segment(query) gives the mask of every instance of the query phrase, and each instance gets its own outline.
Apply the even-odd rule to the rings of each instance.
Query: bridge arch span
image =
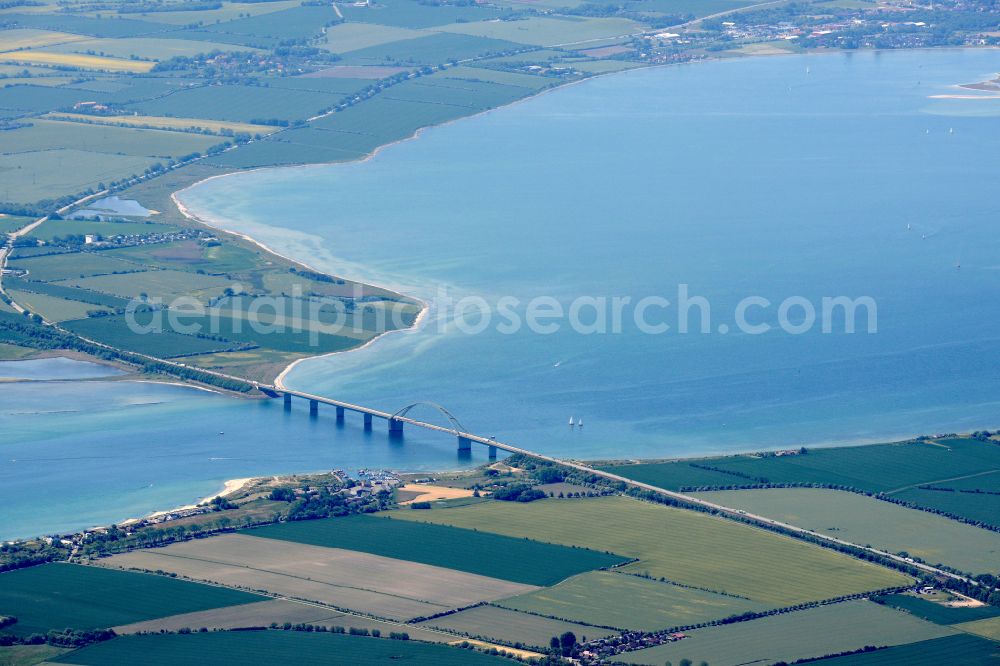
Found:
[[[453,430],[456,435],[460,433],[467,432],[465,428],[451,412],[441,405],[437,403],[426,401],[419,401],[404,407],[393,414],[389,417],[390,422],[399,417],[406,417],[409,412],[414,408],[423,406],[432,408],[436,410],[446,417],[451,425]]]

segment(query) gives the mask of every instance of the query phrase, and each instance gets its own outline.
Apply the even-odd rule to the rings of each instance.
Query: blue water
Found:
[[[337,425],[332,409],[312,419],[303,400],[287,413],[279,402],[236,399],[182,386],[135,382],[39,382],[0,385],[0,540],[106,524],[197,501],[221,490],[227,479],[343,468],[351,472],[363,467],[414,470],[441,470],[485,462],[485,451],[474,451],[471,457],[459,457],[454,440],[412,432],[402,440],[390,440],[382,427],[368,434],[352,423]]]
[[[59,357],[14,361],[0,361],[0,379],[37,380],[64,380],[102,378],[124,374],[119,369],[105,365]]]
[[[445,404],[470,428],[555,454],[585,457],[683,455],[800,444],[863,441],[999,424],[1000,386],[995,381],[998,334],[990,324],[998,313],[1000,137],[1000,100],[931,99],[933,95],[966,93],[953,85],[991,78],[1000,67],[1000,51],[834,54],[715,63],[639,71],[587,82],[481,117],[425,132],[419,139],[390,147],[368,163],[259,172],[210,181],[182,193],[182,200],[199,213],[326,270],[391,285],[431,301],[445,285],[453,297],[553,296],[566,303],[579,296],[664,296],[675,301],[679,283],[712,302],[711,334],[646,335],[628,327],[619,335],[581,335],[566,328],[552,335],[440,332],[432,310],[428,326],[417,334],[391,335],[369,349],[301,364],[287,383],[391,410],[420,398]],[[758,294],[776,303],[799,295],[818,305],[823,296],[873,297],[878,305],[878,334],[739,334],[732,323],[736,300]],[[570,415],[586,419],[583,431],[566,427]]]
[[[117,195],[100,199],[91,203],[87,209],[77,211],[70,215],[70,219],[98,217],[102,218],[125,215],[132,217],[149,217],[153,212],[134,200],[128,199],[120,199]]]
[[[364,350],[303,362],[286,379],[294,386],[391,411],[420,399],[444,404],[471,430],[549,453],[582,458],[674,456],[808,444],[843,443],[1000,425],[996,330],[1000,242],[994,228],[1000,212],[1000,101],[930,98],[1000,72],[1000,52],[983,50],[767,58],[646,70],[588,81],[502,110],[434,129],[360,164],[264,171],[209,181],[180,195],[192,210],[323,270],[394,287],[433,304],[421,331],[385,336]],[[449,438],[409,431],[403,443],[388,441],[381,429],[367,436],[352,418],[340,429],[326,412],[312,422],[300,405],[288,416],[277,403],[235,400],[168,385],[92,383],[0,386],[0,538],[106,522],[205,497],[227,478],[338,467],[448,468],[481,461],[459,459]],[[678,283],[712,302],[711,333],[647,335],[628,325],[618,334],[581,335],[565,327],[555,334],[439,331],[446,317],[438,295],[530,298],[545,295],[565,304],[580,296],[676,297]],[[772,299],[871,296],[878,304],[877,334],[739,334],[732,313],[737,301],[751,294]],[[773,310],[754,312],[753,321],[775,323]],[[587,423],[582,430],[566,427],[570,415]]]

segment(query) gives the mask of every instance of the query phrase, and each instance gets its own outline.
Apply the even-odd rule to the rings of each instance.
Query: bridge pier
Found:
[[[318,414],[318,409],[319,405],[318,401],[310,399],[310,416],[315,418]]]
[[[472,441],[468,438],[460,435],[458,438],[458,452],[471,451]]]
[[[497,447],[495,446],[489,445],[488,447],[488,451],[489,459],[494,460],[497,458]]]
[[[372,431],[372,422],[373,418],[372,414],[368,413],[363,413],[364,427],[364,431]]]
[[[338,423],[343,423],[345,418],[345,412],[344,407],[338,406],[336,408],[336,419]]]
[[[292,398],[291,394],[285,393],[283,396],[283,400],[284,408],[286,411],[291,409]]]
[[[389,432],[390,435],[402,435],[404,422],[398,419],[394,418],[389,418],[388,422]]]

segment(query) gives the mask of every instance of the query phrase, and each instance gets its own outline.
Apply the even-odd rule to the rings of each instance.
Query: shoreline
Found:
[[[177,196],[183,192],[213,180],[258,172],[288,169],[308,169],[361,164],[374,160],[382,151],[406,142],[418,140],[425,132],[502,110],[534,99],[546,94],[605,77],[627,74],[634,71],[674,67],[702,62],[726,62],[743,58],[707,58],[678,63],[644,64],[616,71],[597,73],[578,80],[543,88],[523,97],[503,105],[482,110],[473,114],[418,128],[410,135],[376,147],[372,152],[359,158],[343,161],[264,166],[213,175],[194,182],[170,194],[170,200],[185,218],[210,229],[235,236],[260,248],[264,251],[311,271],[327,275],[332,275],[278,251],[247,234],[230,229],[220,223],[214,223],[190,210]],[[299,364],[310,360],[330,357],[362,350],[391,333],[404,333],[419,330],[431,306],[424,299],[404,293],[399,288],[380,285],[358,276],[337,275],[337,277],[364,285],[397,293],[420,304],[421,310],[411,326],[381,333],[361,345],[348,349],[304,357],[290,362],[274,379],[274,388],[285,389],[284,379]]]
[[[243,489],[254,481],[262,477],[248,477],[228,480],[225,481],[222,491],[210,495],[192,504],[188,504],[165,510],[159,510],[142,517],[131,518],[116,524],[122,526],[134,524],[143,520],[153,519],[168,515],[176,512],[189,510],[197,508],[202,505],[210,502],[217,497],[227,497]]]
[[[252,173],[275,170],[309,169],[362,164],[377,158],[382,151],[406,142],[418,140],[427,131],[472,119],[521,104],[553,92],[609,76],[626,75],[631,72],[689,65],[707,62],[724,63],[741,61],[746,58],[785,56],[818,56],[840,54],[845,52],[834,50],[819,51],[749,54],[741,54],[736,57],[706,57],[683,62],[649,64],[641,63],[636,66],[614,71],[598,73],[571,82],[550,86],[503,105],[486,109],[473,114],[418,128],[410,135],[376,147],[372,152],[356,159],[343,161],[264,166],[213,175],[190,184],[170,194],[170,199],[184,217],[208,228],[238,237],[273,255],[311,271],[327,275],[332,275],[278,251],[245,233],[232,230],[221,223],[213,222],[193,212],[179,200],[178,195],[212,180]],[[426,300],[401,292],[399,288],[380,285],[358,276],[338,275],[334,276],[374,288],[395,292],[420,304],[421,309],[412,326],[381,333],[361,345],[348,349],[304,357],[291,362],[274,378],[274,387],[285,389],[284,378],[302,362],[363,350],[390,333],[418,331],[430,307]],[[951,50],[976,47],[923,47],[916,49],[902,49],[908,51]],[[873,49],[872,53],[880,53],[887,49]],[[1000,49],[984,45],[983,49]],[[888,49],[893,52],[901,49]]]
[[[266,169],[293,168],[297,167],[282,167],[276,166],[244,171],[238,171],[212,176],[189,185],[171,194],[170,199],[184,217],[196,223],[217,231],[235,236],[258,247],[268,253],[315,273],[343,279],[343,276],[335,276],[287,255],[279,252],[249,235],[226,228],[218,224],[214,224],[192,212],[177,198],[177,194],[191,188],[214,179]],[[430,308],[429,304],[420,298],[399,292],[393,289],[362,280],[348,279],[362,285],[396,293],[419,304],[420,311],[413,323],[407,327],[382,332],[361,345],[347,349],[315,355],[310,355],[293,361],[283,368],[273,381],[274,388],[287,389],[283,382],[286,375],[300,363],[304,361],[357,351],[366,348],[385,336],[394,333],[403,333],[419,330]],[[326,163],[305,166],[326,166],[339,163]]]

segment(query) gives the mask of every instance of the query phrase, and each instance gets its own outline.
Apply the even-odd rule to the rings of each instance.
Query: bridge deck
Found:
[[[289,395],[341,408],[345,410],[370,415],[386,420],[392,420],[439,432],[450,434],[478,443],[513,453],[519,453],[542,457],[530,451],[508,444],[478,435],[404,416],[399,416],[383,411],[326,397],[299,391],[273,388],[273,391],[277,394]]]

